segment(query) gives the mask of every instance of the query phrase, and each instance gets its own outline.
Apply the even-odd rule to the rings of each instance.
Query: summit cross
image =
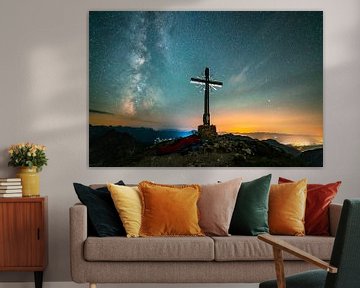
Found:
[[[203,124],[205,126],[210,126],[210,120],[209,101],[209,93],[210,87],[222,87],[223,83],[219,81],[210,80],[209,72],[209,68],[207,66],[205,69],[205,79],[195,78],[191,78],[191,83],[203,85],[205,85],[204,104]]]

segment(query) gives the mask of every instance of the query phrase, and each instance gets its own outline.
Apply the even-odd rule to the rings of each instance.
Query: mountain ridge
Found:
[[[202,139],[192,131],[181,131],[174,129],[162,130],[158,131],[151,128],[138,128],[118,126],[90,126],[89,125],[89,166],[94,167],[315,167],[322,166],[322,149],[316,149],[312,152],[302,152],[290,146],[282,144],[273,139],[260,140],[245,136],[229,134],[219,135],[212,139]]]

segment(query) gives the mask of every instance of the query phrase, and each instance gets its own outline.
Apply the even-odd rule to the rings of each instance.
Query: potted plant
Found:
[[[29,143],[22,143],[9,146],[8,152],[10,156],[10,161],[8,162],[8,166],[19,167],[17,177],[21,178],[22,186],[22,193],[24,197],[39,196],[39,176],[38,172],[42,171],[42,167],[47,165],[48,160],[45,153],[46,147],[43,145],[39,145],[27,142]]]

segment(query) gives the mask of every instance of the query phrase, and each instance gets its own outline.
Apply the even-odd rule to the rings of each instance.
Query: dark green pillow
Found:
[[[102,187],[97,189],[93,189],[87,186],[77,183],[73,183],[76,193],[79,199],[87,208],[89,229],[88,234],[101,237],[112,236],[125,236],[126,233],[119,216],[115,207],[110,193],[106,187]],[[114,184],[121,185],[125,185],[122,180]]]
[[[253,235],[255,236],[262,233],[269,233],[268,220],[268,207],[269,191],[271,179],[271,174],[267,175],[249,182],[243,182],[240,187],[230,225],[229,233],[233,235]]]

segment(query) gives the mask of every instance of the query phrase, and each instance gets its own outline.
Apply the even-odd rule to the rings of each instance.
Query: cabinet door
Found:
[[[43,232],[44,228],[42,204],[38,202],[29,203],[13,202],[8,203],[0,203],[0,267],[38,267],[43,265],[44,254],[44,234]]]

